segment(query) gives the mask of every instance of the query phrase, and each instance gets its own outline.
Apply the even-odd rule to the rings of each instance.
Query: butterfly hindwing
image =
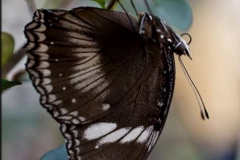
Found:
[[[86,160],[117,159],[121,160],[134,159],[146,159],[159,136],[164,125],[172,96],[175,72],[173,55],[171,49],[161,48],[160,44],[150,41],[144,40],[138,33],[138,21],[133,17],[124,13],[111,11],[88,7],[80,7],[70,11],[58,10],[40,10],[36,11],[32,22],[27,25],[25,29],[25,34],[28,40],[26,47],[28,51],[28,59],[26,67],[36,89],[40,94],[40,99],[41,103],[60,124],[61,131],[67,140],[67,149],[71,160],[79,159]],[[168,67],[172,68],[171,72]]]

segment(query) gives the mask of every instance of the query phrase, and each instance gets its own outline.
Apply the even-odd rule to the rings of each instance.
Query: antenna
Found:
[[[205,120],[205,116],[208,120],[209,119],[209,115],[206,108],[202,98],[196,86],[192,80],[183,62],[182,61],[180,56],[178,57],[179,59],[179,61],[182,68],[193,90],[198,102],[201,114],[202,119]]]
[[[144,0],[144,2],[147,8],[148,11],[152,16],[153,14],[147,1],[148,0]]]
[[[129,15],[126,10],[120,2],[120,0],[117,0],[118,3],[124,11],[130,22],[134,30],[137,32],[137,30],[132,21]]]
[[[136,14],[137,16],[138,14],[138,12],[136,8],[134,2],[133,4],[133,0],[130,0],[131,3],[133,7]]]

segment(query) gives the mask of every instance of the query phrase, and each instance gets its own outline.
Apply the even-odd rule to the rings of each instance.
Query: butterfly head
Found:
[[[189,57],[191,59],[192,59],[190,55],[189,48],[188,44],[191,42],[191,38],[189,34],[187,34],[190,38],[190,42],[186,43],[186,42],[182,37],[177,34],[176,33],[177,37],[177,40],[174,46],[174,52],[180,56],[185,55]]]
[[[189,48],[188,44],[191,42],[191,36],[189,34],[185,33],[181,35],[181,36],[177,34],[168,26],[164,20],[159,17],[157,17],[147,13],[141,13],[143,14],[139,14],[139,33],[146,41],[151,40],[154,42],[159,42],[164,46],[170,47],[176,54],[180,56],[182,55],[186,55],[191,59],[192,59],[190,55]],[[188,43],[181,37],[184,35],[188,35],[190,39],[190,41]]]

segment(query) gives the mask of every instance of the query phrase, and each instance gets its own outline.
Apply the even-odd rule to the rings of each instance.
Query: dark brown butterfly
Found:
[[[60,125],[61,132],[66,139],[66,144],[70,160],[137,160],[146,159],[151,151],[160,135],[165,123],[173,95],[175,78],[175,69],[173,52],[180,56],[189,55],[188,44],[177,34],[160,18],[148,13],[139,14],[139,19],[125,13],[89,7],[80,7],[69,11],[61,10],[47,10],[41,9],[36,11],[32,21],[25,27],[25,34],[28,40],[26,47],[28,51],[28,58],[26,67],[35,88],[41,96],[40,102]]]

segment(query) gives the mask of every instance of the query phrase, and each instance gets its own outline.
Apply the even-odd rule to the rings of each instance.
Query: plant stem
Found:
[[[119,0],[111,0],[108,5],[106,9],[112,9]]]
[[[1,76],[3,77],[1,78],[6,78],[7,75],[15,66],[26,54],[25,55],[26,51],[27,50],[20,48],[22,49],[20,49],[14,54],[13,55],[5,65],[3,66]]]

